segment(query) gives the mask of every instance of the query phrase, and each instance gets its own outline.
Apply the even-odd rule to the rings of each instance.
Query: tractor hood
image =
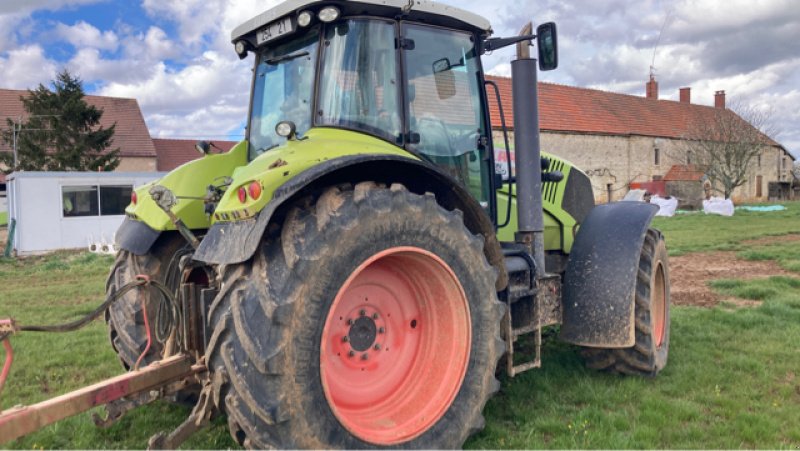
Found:
[[[202,199],[205,195],[207,186],[211,184],[218,184],[222,182],[222,177],[232,174],[235,168],[246,164],[247,156],[247,143],[243,140],[228,152],[223,154],[209,154],[202,158],[185,163],[158,180],[139,187],[135,190],[137,202],[134,206],[133,202],[125,209],[127,217],[143,222],[152,229],[156,231],[175,230],[174,226],[167,215],[152,199],[149,193],[150,188],[155,185],[161,185],[172,191],[178,198],[178,204],[171,210],[191,229],[205,229],[209,227],[210,223],[204,212],[204,204]]]
[[[370,154],[377,155],[393,155],[416,159],[410,153],[387,142],[362,133],[332,128],[315,128],[310,130],[300,139],[289,140],[280,146],[264,153],[247,165],[235,169],[232,174],[233,182],[224,194],[213,215],[212,222],[238,221],[254,217],[275,195],[278,188],[302,172],[325,161],[347,156]]]

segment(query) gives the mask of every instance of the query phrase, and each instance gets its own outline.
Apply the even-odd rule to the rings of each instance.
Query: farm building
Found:
[[[132,189],[165,175],[158,172],[17,172],[7,175],[9,226],[14,223],[13,238],[13,247],[19,255],[33,254],[60,249],[86,248],[92,242],[113,243],[115,232],[124,219],[124,209],[130,202]]]
[[[706,119],[725,107],[725,94],[722,90],[715,94],[715,107],[692,104],[690,87],[680,89],[679,101],[658,100],[658,86],[654,79],[647,83],[645,97],[539,82],[541,142],[542,150],[562,157],[574,163],[589,175],[593,185],[596,201],[603,202],[622,199],[631,183],[661,181],[675,164],[691,165],[692,161],[676,161],[669,157],[684,146],[692,123]],[[786,149],[777,142],[770,140],[753,166],[747,183],[734,191],[733,200],[767,200],[767,184],[773,182],[791,184],[793,159]],[[511,78],[487,77],[498,85],[507,126],[512,127],[513,122]],[[504,148],[499,110],[491,92],[489,98],[495,148]],[[510,130],[510,138],[513,146],[513,130]]]

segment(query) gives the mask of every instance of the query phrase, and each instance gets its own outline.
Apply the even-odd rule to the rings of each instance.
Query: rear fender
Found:
[[[506,287],[507,279],[502,254],[491,220],[478,203],[462,185],[439,168],[421,161],[396,155],[362,154],[326,160],[300,173],[275,190],[272,198],[254,218],[236,221],[215,223],[206,234],[193,258],[208,264],[230,264],[242,262],[250,258],[256,250],[267,226],[275,213],[284,205],[291,205],[292,201],[310,189],[344,183],[357,183],[361,181],[373,181],[386,184],[401,183],[411,191],[421,194],[431,192],[435,194],[437,202],[448,210],[458,209],[463,212],[465,225],[472,233],[484,236],[484,251],[488,260],[499,272],[497,284],[498,291]]]
[[[635,342],[634,309],[634,300],[639,259],[645,236],[653,217],[658,210],[657,206],[640,202],[618,202],[595,206],[581,225],[571,252],[564,277],[564,286],[562,302],[563,315],[560,339],[566,342],[587,347],[620,348],[633,346]]]

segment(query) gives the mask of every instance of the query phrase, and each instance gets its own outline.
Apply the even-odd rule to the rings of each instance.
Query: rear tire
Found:
[[[667,251],[663,235],[655,229],[649,229],[646,235],[639,262],[635,298],[635,344],[632,348],[616,349],[605,349],[585,348],[583,352],[588,367],[595,369],[633,375],[655,376],[666,366],[669,349],[670,319],[670,287]]]
[[[273,227],[251,261],[224,269],[222,287],[209,312],[213,331],[208,348],[208,359],[218,406],[227,413],[232,437],[247,448],[372,448],[381,447],[456,448],[484,425],[481,409],[500,385],[493,375],[504,345],[500,337],[500,319],[504,311],[494,288],[497,273],[484,258],[482,240],[466,230],[459,212],[445,211],[431,195],[419,196],[396,184],[390,190],[367,181],[354,187],[329,187],[315,202],[301,201],[290,209],[281,228]],[[393,297],[400,279],[408,281],[414,297]],[[425,305],[437,312],[421,311],[409,323],[405,311]],[[397,410],[371,407],[396,403],[405,407]],[[431,387],[444,387],[439,395],[424,392]],[[386,390],[386,397],[374,397],[374,390]],[[453,330],[452,340],[437,332]],[[449,302],[432,302],[431,291],[439,294],[436,300]],[[410,343],[416,330],[419,346]],[[403,357],[411,356],[411,364],[403,364]],[[424,419],[414,414],[418,411],[429,414]],[[398,375],[398,384],[385,382]],[[437,369],[421,373],[417,367]],[[403,427],[402,423],[422,425]]]

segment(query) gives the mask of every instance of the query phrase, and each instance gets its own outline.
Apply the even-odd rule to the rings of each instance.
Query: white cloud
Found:
[[[224,135],[237,130],[246,118],[250,72],[247,68],[249,64],[222,57],[218,52],[208,51],[191,64],[179,70],[171,70],[163,63],[157,63],[146,79],[128,83],[112,82],[101,90],[100,95],[137,98],[142,108],[147,122],[154,136],[201,136]]]
[[[119,44],[117,35],[112,31],[107,31],[101,32],[100,30],[84,21],[78,21],[75,25],[69,26],[62,23],[58,23],[55,30],[56,35],[67,41],[77,49],[85,48],[86,47],[103,50],[116,51]]]
[[[47,86],[57,73],[56,65],[45,57],[43,49],[38,45],[31,45],[15,49],[8,52],[6,57],[0,56],[0,74],[3,74],[3,88],[10,89],[35,89],[40,83]]]

